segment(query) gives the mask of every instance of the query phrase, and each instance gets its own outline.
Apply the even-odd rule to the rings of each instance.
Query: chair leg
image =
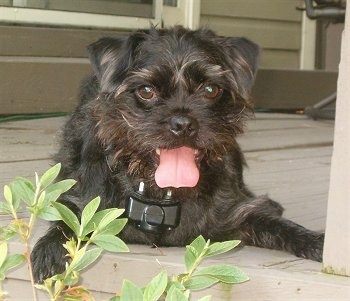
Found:
[[[337,96],[337,92],[335,92],[330,95],[312,106],[309,106],[305,108],[305,115],[315,120],[320,119],[334,119],[335,117],[335,109],[330,109],[324,110],[325,107],[336,101]]]

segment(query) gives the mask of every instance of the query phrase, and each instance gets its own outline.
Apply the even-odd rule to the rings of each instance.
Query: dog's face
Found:
[[[209,30],[190,31],[180,27],[167,30],[155,30],[137,32],[126,38],[104,38],[89,47],[90,57],[99,86],[99,95],[93,103],[93,113],[97,122],[97,136],[106,153],[113,158],[115,164],[121,160],[127,164],[130,175],[155,180],[159,187],[195,187],[200,176],[201,164],[220,161],[236,144],[235,136],[242,131],[244,115],[251,110],[250,91],[255,77],[258,47],[247,39],[219,37]]]

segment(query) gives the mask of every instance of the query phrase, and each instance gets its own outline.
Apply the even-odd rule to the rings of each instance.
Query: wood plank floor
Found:
[[[248,122],[246,134],[238,139],[246,156],[248,167],[245,172],[246,182],[256,194],[268,194],[283,205],[285,209],[285,216],[308,228],[316,230],[325,230],[325,224],[330,166],[332,151],[333,129],[333,121],[311,121],[302,116],[279,114],[257,114],[255,119]],[[208,291],[194,294],[194,300],[203,295],[212,294],[214,300],[350,300],[350,278],[321,274],[322,264],[297,258],[287,253],[250,247],[245,248],[214,258],[206,263],[221,262],[231,263],[240,267],[250,276],[251,280],[230,290],[222,286],[215,286]],[[0,124],[0,187],[8,183],[16,176],[33,177],[35,170],[40,174],[49,167],[51,156],[57,148],[57,133],[64,121],[63,117],[55,118],[9,122]],[[112,294],[120,289],[121,279],[127,278],[141,285],[145,283],[163,268],[167,269],[170,273],[178,273],[184,270],[183,258],[184,248],[163,248],[161,251],[144,246],[133,245],[130,254],[105,254],[97,264],[84,275],[84,283],[95,292],[96,300],[107,300]],[[31,300],[26,268],[23,267],[12,272],[6,288],[10,293],[13,300]],[[36,230],[36,237],[40,236],[45,230],[48,224],[40,223]],[[22,251],[20,245],[14,241],[11,246],[12,252]],[[39,300],[48,300],[42,294]],[[3,224],[7,220],[3,217]]]

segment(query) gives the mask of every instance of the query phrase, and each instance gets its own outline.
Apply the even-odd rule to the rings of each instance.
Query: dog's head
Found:
[[[221,37],[209,30],[204,29],[192,31],[179,27],[166,30],[152,29],[148,31],[139,31],[123,38],[104,38],[89,46],[90,58],[96,78],[99,84],[99,95],[93,103],[93,111],[97,121],[97,135],[106,152],[113,158],[115,163],[122,160],[127,164],[130,174],[148,178],[154,178],[159,187],[192,187],[196,185],[200,176],[201,164],[220,161],[236,145],[235,136],[242,131],[244,116],[251,111],[250,92],[255,76],[257,65],[258,47],[247,39]]]

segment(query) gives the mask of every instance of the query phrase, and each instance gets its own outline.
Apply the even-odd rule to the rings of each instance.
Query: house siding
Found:
[[[302,1],[298,0],[220,0],[214,1],[210,0],[201,0],[201,18],[200,25],[214,30],[219,34],[226,36],[243,36],[250,39],[260,45],[262,51],[260,65],[265,68],[292,69],[298,69],[299,67],[301,44],[302,11],[295,9],[301,6]]]
[[[0,83],[0,115],[15,114],[26,114],[60,112],[70,112],[76,104],[79,85],[83,78],[88,75],[91,71],[87,55],[86,46],[101,37],[106,36],[125,34],[117,31],[59,28],[20,26],[11,26],[1,25],[0,30]]]

